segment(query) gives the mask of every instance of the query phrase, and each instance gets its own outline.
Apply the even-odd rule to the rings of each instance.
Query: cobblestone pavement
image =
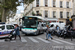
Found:
[[[48,42],[48,40],[45,40],[45,34],[43,34],[36,36],[31,36],[33,35],[26,36],[22,34],[21,35],[22,39],[20,41],[18,37],[17,40],[9,41],[5,42],[7,41],[4,41],[4,39],[1,39],[0,42],[0,50],[75,50],[75,39],[72,40],[74,41],[72,41],[69,39],[64,39],[60,37],[58,38],[57,36],[53,36],[54,39],[52,41],[51,38]]]

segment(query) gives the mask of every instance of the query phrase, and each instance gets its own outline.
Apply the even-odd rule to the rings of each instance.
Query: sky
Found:
[[[16,14],[20,14],[20,12],[24,10],[23,3],[21,3],[21,6],[17,6],[17,10]]]

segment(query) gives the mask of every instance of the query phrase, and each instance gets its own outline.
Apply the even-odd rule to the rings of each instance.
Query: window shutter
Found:
[[[48,7],[50,7],[50,0],[48,0]]]
[[[71,0],[69,3],[69,8],[71,8]]]
[[[34,2],[34,7],[36,7],[36,0]]]
[[[48,18],[50,18],[50,11],[48,11]]]
[[[39,0],[39,6],[41,6],[41,0]]]
[[[52,1],[52,8],[53,6],[53,0]]]
[[[52,12],[52,19],[53,17],[53,10]]]
[[[45,0],[43,0],[43,6],[45,6]]]
[[[43,9],[43,17],[45,17],[45,11]]]

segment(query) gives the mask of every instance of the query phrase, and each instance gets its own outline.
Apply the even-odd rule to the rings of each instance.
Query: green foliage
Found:
[[[32,16],[33,15],[36,13],[32,12]]]
[[[26,4],[30,3],[29,4],[33,2],[35,0],[24,0],[24,3]]]
[[[2,0],[2,3],[0,5],[1,8],[3,8],[5,10],[4,15],[2,15],[2,17],[6,18],[7,16],[9,16],[10,14],[16,14],[16,10],[18,9],[16,7],[20,5],[20,2],[18,0]],[[4,16],[4,15],[6,15]],[[2,20],[3,20],[3,19]]]

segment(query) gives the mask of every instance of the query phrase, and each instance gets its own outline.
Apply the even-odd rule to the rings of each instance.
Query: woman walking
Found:
[[[19,30],[19,27],[16,23],[15,30],[15,34],[16,32],[15,37],[15,41],[16,39],[17,34],[18,35],[21,41],[21,38]]]
[[[49,26],[47,27],[48,29],[47,28],[48,36],[48,41],[50,36],[51,39],[53,39],[51,36],[51,31]]]
[[[48,30],[47,32],[48,28],[48,24],[46,27],[47,27],[46,32],[46,40],[48,40]]]

